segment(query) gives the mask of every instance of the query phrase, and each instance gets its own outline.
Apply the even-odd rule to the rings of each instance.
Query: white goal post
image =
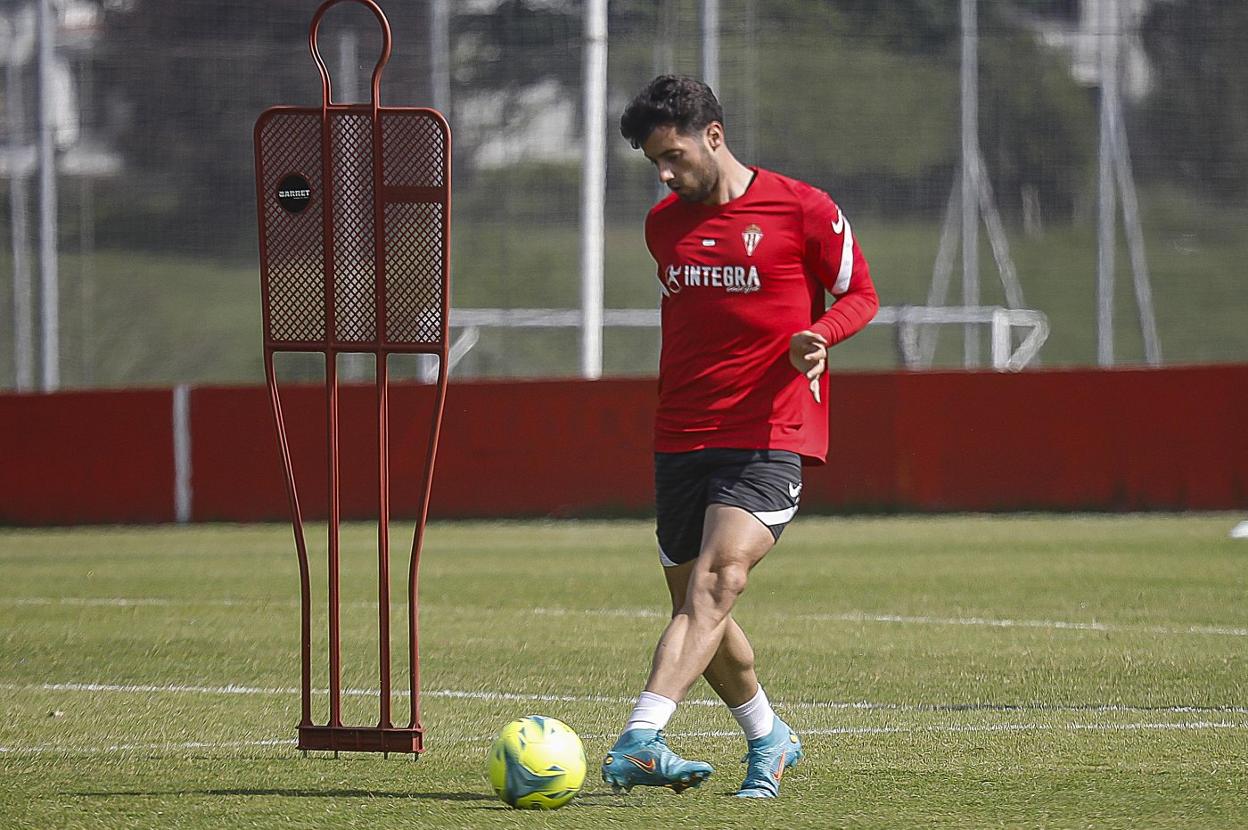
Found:
[[[1035,309],[1016,309],[994,306],[950,307],[942,306],[891,306],[880,308],[872,324],[897,326],[897,345],[899,361],[906,369],[925,369],[931,366],[932,356],[921,348],[920,333],[924,326],[951,325],[986,325],[990,327],[991,365],[996,371],[1019,371],[1033,363],[1049,334],[1048,317]],[[1018,347],[1014,346],[1014,328],[1025,330]]]

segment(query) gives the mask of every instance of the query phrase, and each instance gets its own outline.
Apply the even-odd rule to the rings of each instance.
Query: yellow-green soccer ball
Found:
[[[491,784],[500,799],[514,808],[553,810],[568,804],[582,788],[586,772],[586,761],[582,742],[572,729],[557,719],[534,715],[517,720],[505,726],[489,753],[488,771]]]

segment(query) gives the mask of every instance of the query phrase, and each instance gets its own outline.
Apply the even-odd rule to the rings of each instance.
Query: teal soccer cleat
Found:
[[[764,737],[749,741],[748,753],[744,761],[748,764],[746,776],[736,796],[743,798],[774,798],[778,796],[781,779],[786,770],[796,765],[803,755],[801,741],[788,725],[777,716],[771,733]]]
[[[699,785],[713,773],[713,767],[707,763],[684,760],[669,748],[661,730],[633,729],[623,733],[606,756],[602,765],[602,779],[617,793],[626,792],[636,785],[666,787],[677,793]]]

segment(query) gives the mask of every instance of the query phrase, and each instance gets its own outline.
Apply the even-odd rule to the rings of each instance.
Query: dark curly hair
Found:
[[[645,86],[624,110],[620,122],[621,134],[636,148],[640,148],[657,126],[673,125],[679,133],[687,135],[703,129],[715,120],[722,123],[724,119],[722,107],[712,91],[705,83],[691,78],[673,75],[660,75]]]

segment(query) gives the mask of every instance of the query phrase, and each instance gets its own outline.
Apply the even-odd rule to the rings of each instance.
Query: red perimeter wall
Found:
[[[1248,509],[1248,365],[1154,370],[847,374],[833,378],[830,464],[806,470],[805,510],[1164,510]],[[653,379],[452,384],[448,397],[431,510],[433,517],[567,516],[648,513],[651,509],[650,421],[656,395]],[[0,396],[0,523],[53,524],[174,521],[173,397],[169,389]],[[286,519],[287,504],[265,388],[193,388],[190,398],[192,520],[248,521]],[[376,510],[376,425],[372,387],[347,387],[342,392],[341,461],[344,517],[366,517]],[[391,392],[393,512],[398,516],[412,513],[421,474],[432,395],[428,386],[396,386]],[[317,387],[282,388],[305,517],[325,515],[324,393]]]

